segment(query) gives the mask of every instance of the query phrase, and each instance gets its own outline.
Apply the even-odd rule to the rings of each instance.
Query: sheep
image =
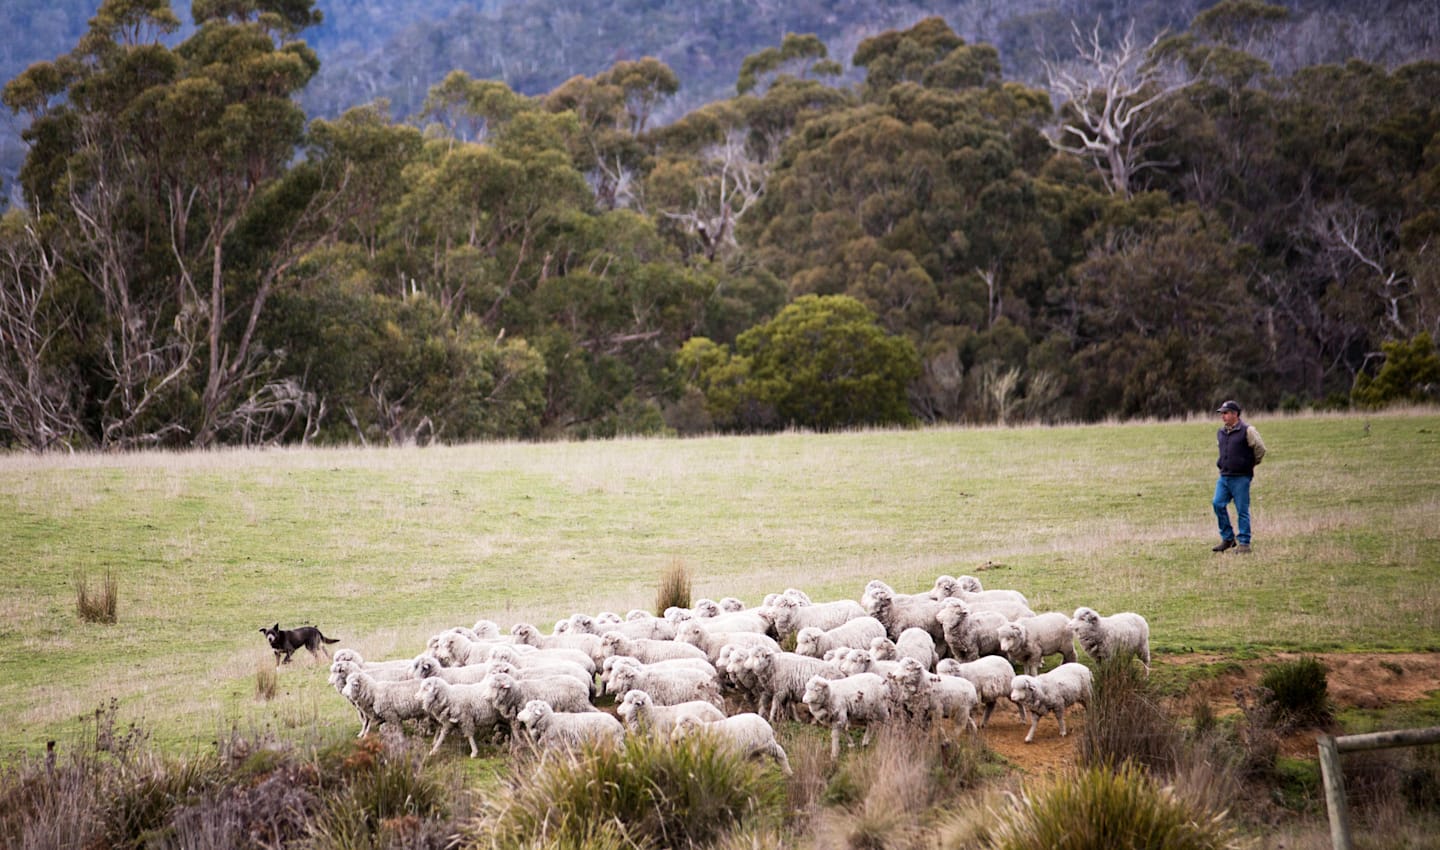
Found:
[[[683,718],[692,718],[700,722],[712,722],[725,719],[725,714],[721,709],[707,701],[697,700],[666,706],[657,704],[645,690],[633,689],[626,693],[616,707],[616,712],[627,728],[661,736],[668,736]]]
[[[991,611],[973,611],[967,602],[955,598],[948,598],[942,602],[936,617],[942,631],[943,640],[953,657],[962,661],[972,661],[982,656],[1000,654],[1000,648],[997,631],[1000,626],[1009,621],[1002,615]]]
[[[841,647],[848,649],[868,647],[875,637],[885,637],[885,627],[880,621],[867,615],[851,620],[844,624],[828,630],[822,630],[816,627],[801,628],[797,633],[795,653],[815,657],[822,657],[830,650]]]
[[[722,688],[735,698],[738,703],[758,710],[760,703],[760,684],[754,671],[747,667],[751,648],[733,644],[727,644],[721,648],[716,660],[716,667],[719,672]]]
[[[971,662],[961,662],[954,659],[945,659],[938,662],[936,672],[940,675],[966,679],[976,689],[979,702],[985,707],[979,726],[983,728],[987,725],[996,703],[1002,697],[1009,699],[1012,691],[1011,686],[1015,674],[1011,662],[1002,656],[988,655]],[[1022,721],[1027,719],[1026,709],[1018,705]]]
[[[527,702],[536,699],[544,700],[557,710],[572,712],[591,712],[598,711],[589,701],[589,690],[569,677],[551,677],[531,679],[518,679],[506,673],[494,673],[482,682],[484,697],[494,705],[500,716],[513,726],[519,713]]]
[[[1075,640],[1070,628],[1070,617],[1057,611],[1045,613],[1009,622],[995,630],[995,636],[1000,639],[1000,650],[1005,656],[1023,668],[1027,676],[1038,675],[1045,656],[1059,654],[1063,662],[1075,661]]]
[[[876,660],[870,651],[862,649],[848,651],[837,663],[840,669],[846,675],[869,672],[884,676],[899,666],[899,661],[890,661]]]
[[[609,687],[612,693],[620,694],[635,689],[645,690],[658,705],[670,705],[697,700],[710,702],[718,707],[723,705],[720,695],[719,683],[713,674],[707,674],[693,669],[677,668],[660,670],[623,664],[611,669]]]
[[[1148,676],[1151,660],[1148,622],[1141,615],[1125,611],[1104,618],[1091,608],[1082,607],[1076,609],[1070,625],[1076,641],[1087,654],[1098,662],[1103,662],[1121,653],[1131,653],[1141,660]]]
[[[1012,679],[1010,700],[1030,711],[1030,728],[1023,742],[1028,743],[1033,742],[1039,719],[1048,713],[1055,713],[1061,737],[1065,737],[1067,733],[1064,715],[1065,708],[1077,703],[1087,705],[1092,685],[1092,672],[1081,663],[1063,663],[1050,671],[1038,676],[1018,675]]]
[[[769,704],[768,719],[772,724],[783,718],[785,710],[803,706],[805,683],[813,676],[817,675],[833,679],[844,676],[838,665],[795,653],[781,651],[758,645],[750,650],[745,666],[754,674],[759,690],[759,704],[762,716],[764,705]]]
[[[764,634],[757,631],[711,631],[697,621],[690,621],[681,625],[677,634],[677,641],[701,649],[712,663],[716,660],[721,647],[727,644],[733,644],[749,648],[758,645],[768,646],[778,650],[779,646],[775,640]]]
[[[379,661],[366,661],[359,652],[351,648],[341,648],[334,653],[331,660],[332,672],[336,664],[353,664],[355,669],[363,670],[378,680],[398,680],[413,678],[410,671],[412,659],[398,659]],[[343,688],[343,677],[340,684]]]
[[[707,619],[716,617],[723,612],[716,601],[706,598],[700,598],[695,601],[691,609],[697,618]]]
[[[343,649],[336,652],[331,664],[328,681],[342,697],[349,675],[354,672],[365,671],[378,681],[407,681],[412,679],[409,668],[385,666],[373,670],[366,668],[358,653],[348,649]],[[357,713],[364,729],[369,727],[369,716],[365,710],[350,700]],[[388,666],[394,662],[379,662]]]
[[[1018,591],[1005,589],[997,590],[984,590],[978,579],[972,576],[962,576],[958,578],[942,575],[936,579],[935,587],[929,594],[933,599],[960,598],[968,602],[976,602],[1007,601],[1028,607],[1028,601],[1024,595]]]
[[[734,597],[723,597],[718,602],[721,612],[732,613],[742,611],[746,609],[744,602]]]
[[[488,662],[492,653],[502,647],[514,647],[512,643],[496,640],[479,639],[474,640],[456,629],[439,636],[427,650],[446,666],[458,666]]]
[[[449,730],[458,725],[470,745],[470,758],[478,757],[476,731],[493,731],[497,729],[501,718],[492,703],[484,697],[481,683],[452,684],[439,677],[427,677],[422,681],[419,692],[421,708],[437,721],[440,727],[429,754],[434,755],[440,748]]]
[[[702,649],[677,640],[659,640],[629,637],[617,631],[608,631],[601,637],[602,657],[620,655],[635,657],[645,663],[681,658],[699,659],[713,662]]]
[[[914,658],[901,659],[899,667],[887,676],[897,711],[910,720],[927,725],[946,718],[961,720],[973,733],[978,731],[971,715],[978,701],[978,692],[973,684],[962,678],[941,676],[930,673]]]
[[[920,628],[930,633],[934,641],[944,643],[944,635],[935,617],[942,603],[922,595],[896,594],[886,586],[877,586],[868,590],[869,601],[865,608],[866,612],[885,625],[887,636],[896,641],[906,628]]]
[[[524,672],[525,676],[562,675],[572,677],[590,687],[594,684],[593,666],[588,658],[567,650],[540,650],[528,649],[522,652],[520,647],[495,647],[490,654],[491,664],[506,664]]]
[[[800,604],[791,598],[781,597],[769,608],[777,637],[782,641],[803,628],[811,627],[827,630],[838,627],[851,620],[866,616],[865,610],[855,600],[842,600],[817,604]]]
[[[593,671],[593,666],[598,663],[603,656],[600,651],[601,637],[591,634],[576,634],[542,635],[532,623],[516,623],[511,630],[517,642],[544,649],[561,649],[576,650],[590,657]]]
[[[872,724],[887,722],[890,718],[891,695],[886,680],[875,673],[862,673],[833,680],[817,675],[808,680],[802,700],[819,724],[831,726],[831,759],[838,758],[840,736],[854,724],[863,724],[866,728],[860,745],[867,745],[870,741]]]
[[[934,640],[927,630],[916,628],[906,628],[894,643],[894,650],[896,659],[908,657],[916,659],[928,671],[933,670],[936,663],[939,659]]]
[[[968,604],[972,611],[978,612],[982,611],[1001,614],[1008,621],[1035,616],[1035,612],[1026,604],[1011,599],[997,598],[988,598],[977,595],[975,596],[963,596],[959,598]]]
[[[758,609],[747,609],[736,612],[718,612],[716,616],[698,619],[705,629],[712,632],[754,632],[764,634],[769,633],[774,627],[767,614]]]
[[[410,671],[411,677],[416,679],[439,678],[450,684],[470,684],[477,683],[490,674],[493,664],[487,663],[449,667],[442,666],[437,658],[428,654],[421,654],[412,661]]]
[[[566,749],[588,743],[619,745],[623,741],[624,728],[620,721],[610,714],[596,711],[578,713],[557,711],[543,699],[530,699],[516,716],[516,723],[527,732],[530,742],[544,752],[556,749]]]
[[[614,631],[633,638],[660,640],[673,640],[675,635],[675,624],[667,620],[655,617],[643,612],[632,612],[631,618],[623,621],[602,623],[585,615],[572,615],[571,628],[583,633],[601,635]]]
[[[404,720],[419,720],[429,716],[420,704],[419,693],[421,683],[412,679],[401,681],[378,681],[364,671],[356,670],[348,674],[342,695],[354,704],[365,720],[357,737],[364,737],[377,724],[392,723],[397,729],[401,728]]]
[[[623,666],[651,672],[660,675],[676,670],[687,670],[693,673],[714,680],[720,687],[722,683],[718,669],[705,660],[691,658],[663,660],[646,664],[631,656],[610,656],[605,661],[601,675],[601,693],[610,693],[618,696],[624,693],[613,686],[614,670]]]
[[[711,722],[702,722],[692,717],[683,718],[673,734],[674,738],[698,734],[711,736],[717,743],[735,750],[747,757],[766,755],[774,758],[785,776],[793,775],[786,753],[776,739],[773,727],[761,715],[745,712]]]
[[[471,630],[476,639],[487,640],[493,640],[499,642],[513,642],[509,636],[503,635],[498,624],[491,620],[482,618],[476,621]]]
[[[930,686],[932,718],[937,719],[949,719],[962,720],[972,734],[978,734],[978,728],[973,717],[973,712],[978,702],[978,691],[972,683],[961,677],[946,677],[927,672],[926,677]]]

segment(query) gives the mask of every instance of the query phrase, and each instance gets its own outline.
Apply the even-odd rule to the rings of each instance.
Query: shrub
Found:
[[[1311,656],[1292,661],[1282,662],[1269,668],[1261,678],[1262,700],[1273,712],[1276,723],[1282,730],[1329,724],[1333,717],[1328,697],[1327,671],[1322,662]]]
[[[662,616],[667,609],[672,607],[689,608],[692,600],[692,583],[689,569],[683,562],[673,561],[661,575],[655,603],[655,616]]]
[[[1162,706],[1158,695],[1132,657],[1123,654],[1102,662],[1095,670],[1091,698],[1086,708],[1086,721],[1079,745],[1079,762],[1085,766],[1116,765],[1132,761],[1153,770],[1168,771],[1175,765],[1181,738],[1177,725]]]
[[[776,818],[783,807],[784,787],[777,773],[765,764],[750,761],[701,734],[675,743],[654,736],[628,736],[623,747],[586,747],[573,756],[550,757],[519,778],[508,796],[492,804],[493,811],[479,826],[492,846],[531,846],[543,837],[555,847],[586,846],[600,824],[611,824],[627,846],[675,848],[704,845],[756,819]]]
[[[1115,770],[1100,765],[1082,769],[1075,774],[1055,780],[1035,792],[1022,795],[1013,808],[998,812],[998,821],[989,835],[990,845],[1000,850],[1119,850],[1160,847],[1170,850],[1209,850],[1241,847],[1237,834],[1225,823],[1225,817],[1184,801],[1149,777],[1138,765],[1127,764]]]
[[[85,577],[77,574],[74,581],[77,615],[85,622],[112,624],[117,623],[118,582],[113,572],[106,570],[97,594],[92,595],[88,581]]]
[[[263,663],[257,666],[255,695],[257,700],[264,702],[271,700],[275,697],[278,689],[278,673],[275,667],[269,664]]]

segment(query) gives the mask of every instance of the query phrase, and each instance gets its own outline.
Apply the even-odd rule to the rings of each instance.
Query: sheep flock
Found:
[[[981,734],[999,700],[1006,699],[1030,728],[1025,743],[1033,742],[1041,717],[1054,715],[1061,737],[1067,733],[1063,709],[1089,700],[1091,677],[1079,654],[1098,662],[1123,651],[1150,667],[1148,622],[1139,614],[1125,612],[1104,616],[1084,605],[1071,614],[1033,611],[1018,590],[984,590],[976,578],[940,576],[931,590],[905,595],[879,580],[868,582],[859,598],[817,602],[796,588],[769,595],[754,608],[731,596],[662,612],[572,614],[545,633],[532,623],[514,623],[507,632],[489,618],[432,635],[420,655],[406,659],[366,660],[354,649],[340,649],[331,661],[330,683],[357,710],[361,736],[377,729],[434,736],[430,754],[437,753],[452,730],[476,757],[479,739],[531,750],[543,757],[552,750],[620,741],[625,735],[687,736],[703,730],[749,755],[770,757],[786,773],[790,766],[773,730],[780,721],[815,724],[830,731],[832,759],[858,728],[862,747],[880,725],[940,726],[957,734]],[[1056,665],[1046,673],[1039,672],[1048,658]]]

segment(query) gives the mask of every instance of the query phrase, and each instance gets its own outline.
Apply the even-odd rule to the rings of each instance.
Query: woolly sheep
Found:
[[[684,718],[692,718],[699,722],[712,722],[725,719],[725,714],[721,709],[707,701],[697,700],[667,706],[656,704],[651,696],[643,690],[633,689],[628,691],[616,706],[616,713],[629,729],[667,737]]]
[[[518,642],[544,649],[560,649],[577,650],[591,658],[592,666],[598,663],[603,656],[600,651],[601,637],[590,634],[576,634],[542,635],[532,623],[516,623],[511,630]]]
[[[723,612],[716,601],[706,598],[700,598],[695,601],[691,609],[697,618],[707,619],[716,617]]]
[[[894,644],[894,650],[896,659],[909,657],[919,661],[927,671],[932,671],[939,658],[936,648],[936,644],[929,631],[917,628],[908,628],[902,632]]]
[[[1098,662],[1102,662],[1121,653],[1131,653],[1141,660],[1148,676],[1151,660],[1148,622],[1141,615],[1125,611],[1104,618],[1091,608],[1081,606],[1076,610],[1070,623],[1075,639],[1086,653]]]
[[[557,710],[569,712],[589,712],[598,711],[589,701],[589,690],[569,677],[551,677],[531,679],[518,679],[505,673],[494,673],[482,682],[484,697],[494,705],[500,716],[513,725],[517,716],[527,702],[538,699],[545,701]]]
[[[777,637],[782,641],[804,628],[812,627],[824,630],[832,629],[857,618],[866,616],[865,610],[855,600],[844,600],[815,604],[799,604],[791,598],[782,597],[769,608]]]
[[[627,665],[618,665],[611,670],[609,688],[612,693],[624,693],[634,689],[645,690],[658,705],[670,705],[697,700],[707,701],[719,706],[723,705],[720,696],[719,684],[714,675],[687,668],[676,668],[663,670]]]
[[[450,684],[470,684],[477,683],[490,674],[493,665],[487,663],[449,667],[442,666],[436,657],[428,654],[423,654],[416,657],[412,662],[410,671],[411,677],[416,679],[439,678]]]
[[[847,676],[867,672],[885,675],[899,666],[899,661],[890,661],[876,660],[870,650],[856,649],[846,653],[837,663],[842,672]]]
[[[769,704],[768,719],[772,724],[784,718],[786,709],[802,708],[805,685],[812,676],[818,675],[827,678],[840,678],[843,674],[837,665],[810,657],[760,646],[750,649],[745,665],[754,675],[758,686],[760,713],[764,716],[763,708]]]
[[[1012,681],[1011,700],[1030,712],[1030,729],[1024,740],[1027,744],[1033,741],[1040,718],[1049,713],[1055,713],[1062,738],[1067,735],[1064,713],[1066,708],[1076,703],[1087,704],[1091,690],[1092,675],[1088,667],[1078,663],[1065,663],[1039,676],[1017,675]]]
[[[982,587],[979,579],[972,576],[962,576],[957,579],[947,576],[942,576],[936,579],[935,589],[930,593],[937,594],[944,590],[944,596],[935,596],[935,598],[953,597],[973,602],[1007,601],[1028,607],[1028,599],[1018,591],[1006,589],[986,590]]]
[[[332,655],[332,671],[336,664],[353,664],[355,669],[363,670],[378,680],[397,680],[413,678],[410,670],[413,659],[397,659],[378,661],[366,661],[359,652],[351,648],[341,648]],[[340,682],[343,688],[343,677]]]
[[[607,657],[602,665],[600,677],[602,686],[601,693],[620,694],[610,685],[614,668],[624,665],[661,672],[677,669],[689,669],[713,678],[717,684],[721,681],[717,667],[700,658],[687,658],[667,659],[647,664],[632,656],[617,655]]]
[[[978,691],[972,683],[961,677],[946,677],[927,672],[926,678],[930,686],[932,719],[952,719],[960,721],[974,734],[979,732],[973,717],[974,709],[978,703]]]
[[[331,664],[328,681],[342,697],[349,675],[354,672],[365,671],[378,681],[407,681],[411,679],[409,667],[385,667],[372,671],[365,668],[359,654],[347,649],[336,652]],[[369,728],[369,716],[366,711],[347,697],[356,710],[364,730]]]
[[[624,621],[602,623],[585,615],[572,616],[572,629],[601,636],[612,631],[620,633],[631,638],[659,640],[674,640],[676,624],[662,618],[657,618],[643,611]]]
[[[705,629],[713,633],[728,632],[751,632],[765,634],[771,631],[773,626],[767,614],[757,609],[747,609],[736,612],[719,612],[717,616],[697,619]]]
[[[585,743],[610,744],[618,745],[623,741],[624,728],[620,721],[607,713],[595,711],[578,713],[558,711],[543,699],[530,699],[516,716],[516,723],[527,732],[531,742],[543,752],[574,747]]]
[[[341,694],[360,710],[364,722],[357,737],[363,737],[378,724],[391,723],[399,730],[404,720],[419,720],[429,716],[420,703],[418,695],[421,683],[412,679],[401,681],[378,681],[363,671],[350,672]]]
[[[862,747],[870,742],[872,724],[888,722],[890,715],[891,696],[886,680],[875,673],[862,673],[832,680],[817,675],[807,681],[803,701],[817,722],[831,728],[831,759],[838,758],[840,736],[854,724],[862,724],[866,728],[861,742]]]
[[[722,690],[739,704],[758,710],[760,703],[760,684],[754,671],[747,667],[751,648],[734,644],[727,644],[721,648],[716,660],[716,666],[720,674]]]
[[[510,637],[503,634],[498,624],[492,620],[481,618],[471,627],[476,639],[486,639],[501,642],[511,642]]]
[[[957,598],[948,598],[942,602],[936,617],[941,628],[943,641],[954,658],[963,661],[972,661],[981,656],[999,654],[1000,650],[997,629],[1008,620],[1001,614],[989,611],[973,611],[967,603]]]
[[[779,649],[779,645],[769,636],[757,631],[711,631],[699,621],[690,621],[681,625],[678,631],[676,641],[699,648],[713,664],[722,646],[729,644],[750,647],[761,645]]]
[[[732,613],[745,610],[747,605],[741,600],[734,597],[724,597],[717,601],[722,612]]]
[[[534,650],[522,651],[520,647],[495,647],[490,654],[491,664],[507,664],[524,671],[527,676],[548,675],[564,675],[573,677],[589,686],[593,685],[594,666],[588,657],[570,650]]]
[[[875,637],[885,638],[885,627],[880,621],[867,615],[851,620],[844,624],[825,631],[815,627],[802,628],[797,633],[795,653],[816,657],[823,657],[828,651],[838,648],[867,648]]]
[[[985,706],[979,726],[983,728],[987,725],[996,703],[1001,697],[1009,699],[1012,691],[1011,686],[1015,674],[1011,662],[1002,656],[988,655],[971,662],[961,662],[954,659],[945,659],[937,663],[936,673],[940,675],[965,679],[976,689],[979,703]],[[1025,708],[1019,707],[1021,720],[1027,719]]]
[[[439,677],[427,677],[421,684],[418,694],[422,709],[438,722],[439,730],[430,751],[431,756],[438,751],[450,729],[458,726],[468,742],[472,759],[478,755],[476,733],[482,731],[495,731],[501,719],[493,704],[485,697],[481,683],[452,684]]]
[[[676,738],[698,734],[711,736],[719,743],[732,748],[748,757],[769,756],[776,761],[784,775],[791,776],[792,772],[786,753],[777,740],[772,726],[758,714],[746,712],[711,722],[701,722],[693,718],[684,718],[674,732]]]
[[[632,638],[616,631],[608,631],[601,638],[602,656],[622,655],[634,657],[645,663],[652,663],[664,660],[682,658],[700,659],[713,662],[713,658],[708,657],[704,650],[687,643],[676,640],[658,640],[642,638]]]
[[[958,719],[973,732],[977,731],[972,715],[978,700],[977,688],[964,678],[940,676],[930,673],[914,658],[901,659],[899,667],[887,676],[898,714],[909,720],[926,725],[945,719]]]
[[[1064,663],[1077,661],[1069,616],[1058,612],[1049,612],[1007,623],[996,629],[1001,651],[1013,662],[1022,665],[1025,675],[1038,675],[1045,655],[1060,654]]]
[[[933,640],[944,643],[944,636],[936,619],[941,603],[922,595],[897,594],[883,586],[869,589],[869,601],[864,610],[885,625],[887,636],[896,641],[906,628],[920,628],[932,635]]]
[[[452,630],[439,636],[437,641],[427,650],[446,666],[457,666],[489,662],[492,652],[500,648],[511,648],[515,645],[510,642],[483,639],[475,640],[458,631]]]

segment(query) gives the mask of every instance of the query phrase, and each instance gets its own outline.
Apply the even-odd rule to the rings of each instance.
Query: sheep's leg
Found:
[[[1036,712],[1032,710],[1031,715],[1029,731],[1024,740],[1025,743],[1031,743],[1033,741],[1038,724],[1040,715]]]
[[[1067,732],[1064,715],[1065,707],[1063,703],[1057,707],[1055,712],[1059,726],[1060,737],[1066,737]]]
[[[840,738],[843,724],[835,723],[832,726],[832,737],[831,756],[832,760],[838,759]]]
[[[429,755],[435,755],[443,743],[450,727],[449,723],[441,723],[439,731],[436,736]]]
[[[979,727],[982,728],[986,727],[996,704],[994,700],[984,703],[984,712]]]

